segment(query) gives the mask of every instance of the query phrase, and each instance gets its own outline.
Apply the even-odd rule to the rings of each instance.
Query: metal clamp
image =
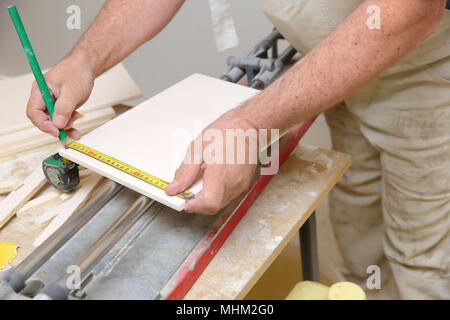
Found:
[[[221,77],[222,80],[228,81],[236,83],[246,75],[248,84],[251,87],[259,89],[263,89],[279,75],[284,69],[286,64],[289,63],[297,52],[291,45],[279,55],[278,50],[278,41],[284,39],[282,35],[275,29],[268,37],[267,37],[257,44],[253,50],[245,57],[241,58],[231,56],[227,59],[228,69]],[[271,57],[269,57],[269,52],[271,52]]]

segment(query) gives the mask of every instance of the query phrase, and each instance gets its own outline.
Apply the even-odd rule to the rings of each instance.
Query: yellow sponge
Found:
[[[351,282],[338,282],[333,285],[329,288],[328,295],[328,300],[366,300],[366,295],[362,288],[355,284]]]
[[[302,281],[294,287],[286,298],[286,300],[365,300],[366,296],[365,292],[357,285],[351,282],[340,282],[336,283],[330,287],[317,282],[309,281]]]
[[[309,281],[302,281],[294,287],[286,298],[286,300],[327,300],[329,288],[327,286],[317,282]]]
[[[18,246],[16,245],[0,241],[0,269],[2,269],[8,265],[17,255],[17,250]]]

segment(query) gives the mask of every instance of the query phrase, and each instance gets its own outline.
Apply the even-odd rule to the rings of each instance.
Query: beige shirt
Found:
[[[305,54],[320,42],[360,5],[365,1],[363,0],[262,0],[263,9],[265,14],[274,25],[280,32],[300,53]],[[398,71],[402,71],[439,60],[450,55],[450,11],[446,11],[440,24],[433,34],[414,51],[387,72],[390,74]]]

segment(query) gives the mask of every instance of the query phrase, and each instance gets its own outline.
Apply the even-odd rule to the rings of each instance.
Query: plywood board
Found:
[[[10,193],[0,204],[0,228],[4,226],[29,199],[31,199],[47,181],[45,177],[41,167],[38,167],[26,178],[22,187],[15,191]]]
[[[62,202],[68,199],[72,196],[72,193],[63,193],[58,190],[50,192],[36,198],[27,202],[16,214],[20,218],[24,217],[31,214],[35,210],[46,207],[51,204],[58,203]],[[38,219],[34,220],[37,221]],[[40,223],[37,224],[40,225]]]
[[[201,131],[205,127],[225,112],[236,107],[257,94],[257,90],[198,74],[194,74],[129,111],[119,116],[81,138],[81,143],[166,181],[171,181],[175,171],[183,159],[189,144]],[[179,211],[184,208],[184,200],[177,197],[169,197],[163,191],[149,184],[74,150],[60,150],[61,155],[132,189]],[[202,182],[198,181],[189,189],[196,194],[202,187]]]
[[[50,236],[80,207],[88,200],[89,196],[96,186],[101,182],[103,178],[98,175],[90,175],[86,180],[84,184],[79,186],[79,187],[75,192],[71,199],[61,204],[61,205],[54,209],[54,213],[53,216],[57,215],[56,216],[39,237],[34,241],[33,245],[38,246],[41,244]]]
[[[51,136],[41,131],[35,127],[31,127],[26,129],[14,132],[8,134],[0,135],[0,151],[4,150],[13,145],[16,146],[22,143],[26,143],[32,140],[38,140],[43,138],[47,138],[52,139]],[[95,110],[90,112],[81,113],[81,117],[74,122],[74,128],[79,128],[79,127],[99,122],[105,119],[110,119],[114,118],[116,114],[113,107],[107,107],[99,110]],[[57,140],[54,137],[53,140]]]
[[[119,64],[101,76],[96,79],[92,94],[86,103],[78,109],[83,112],[90,111],[140,97],[141,92],[137,85],[128,73],[122,64]],[[26,108],[31,88],[34,78],[32,74],[28,74],[18,77],[0,81],[0,92],[2,96],[0,106],[4,111],[8,110],[8,117],[2,117],[0,120],[0,135],[17,131],[32,127],[32,124],[26,116]]]
[[[0,146],[0,162],[9,159],[13,157],[33,151],[37,149],[40,149],[52,144],[56,145],[59,144],[59,140],[54,137],[47,134],[41,134],[36,137],[33,137],[26,141],[22,143],[15,144],[4,148]],[[108,115],[100,117],[94,120],[90,121],[83,122],[79,124],[75,121],[74,128],[78,129],[81,134],[84,134],[98,127],[102,124],[106,122],[110,119],[114,117],[115,113],[109,113]],[[109,107],[106,109],[91,112],[88,114],[92,114],[111,109]]]
[[[11,192],[16,190],[23,185],[23,180],[21,179],[15,179],[11,180],[0,182],[0,194],[3,194]]]

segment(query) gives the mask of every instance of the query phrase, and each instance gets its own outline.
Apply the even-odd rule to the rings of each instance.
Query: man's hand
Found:
[[[80,133],[70,127],[79,116],[75,110],[86,101],[92,90],[94,79],[121,61],[142,44],[157,35],[170,21],[182,5],[185,0],[137,0],[133,1],[123,0],[107,0],[93,23],[80,39],[69,55],[53,68],[44,76],[50,91],[56,100],[54,117],[52,122],[47,114],[45,105],[36,83],[33,86],[27,109],[27,115],[36,127],[45,132],[57,137],[59,128],[64,128],[71,139],[80,139]]]
[[[55,107],[52,121],[49,116],[43,98],[35,81],[33,84],[27,108],[27,115],[35,126],[41,130],[58,138],[59,133],[58,129],[64,128],[68,136],[73,139],[80,139],[80,134],[76,129],[72,128],[73,122],[79,118],[79,113],[75,110],[83,104],[88,98],[92,90],[94,82],[94,78],[87,60],[81,55],[75,54],[71,54],[64,59],[47,73],[44,76],[49,89],[55,100]]]
[[[258,141],[253,138],[258,135],[256,128],[250,123],[238,115],[234,110],[225,114],[208,126],[197,139],[192,142],[189,148],[184,161],[176,172],[173,180],[165,190],[168,195],[175,195],[189,188],[199,177],[203,174],[203,190],[192,199],[185,204],[185,211],[191,213],[214,214],[224,207],[234,198],[249,188],[257,168],[258,146]],[[234,143],[230,143],[231,139],[227,142],[227,132],[232,133],[237,133],[237,139],[233,138]],[[254,137],[244,136],[244,131],[255,133]],[[239,145],[238,140],[246,143],[241,144],[245,150],[238,151]],[[239,155],[245,154],[245,159],[238,161]],[[226,159],[227,155],[232,161]],[[199,146],[196,151],[196,145]],[[242,131],[235,131],[241,129]]]

